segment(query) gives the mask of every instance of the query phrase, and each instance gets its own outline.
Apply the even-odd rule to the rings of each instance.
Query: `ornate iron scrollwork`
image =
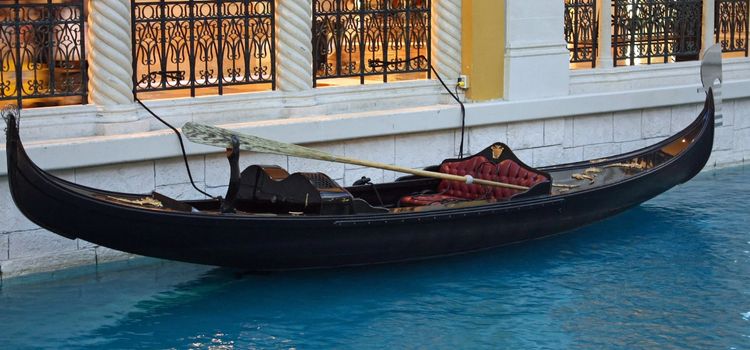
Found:
[[[313,61],[314,79],[316,83],[320,79],[348,77],[360,77],[360,82],[364,83],[365,76],[381,75],[386,83],[389,74],[427,72],[429,77],[430,53],[430,23],[431,17],[430,0],[313,0]],[[389,65],[369,64],[382,61],[394,63]],[[428,60],[410,60],[422,55]]]
[[[10,125],[11,118],[14,118],[16,129],[18,129],[20,124],[20,114],[19,107],[14,104],[8,104],[3,107],[0,111],[0,116],[4,123],[4,132],[7,132]]]
[[[23,99],[34,98],[72,96],[82,96],[82,102],[86,103],[87,87],[86,62],[84,46],[84,23],[83,0],[71,0],[22,3],[18,0],[9,1],[0,2],[0,100],[9,100],[16,99],[20,107]]]
[[[570,63],[583,63],[590,62],[592,67],[595,67],[597,51],[598,33],[598,17],[597,13],[596,0],[565,0],[565,7],[564,21],[565,27],[565,36],[570,54]]]
[[[635,65],[637,60],[642,63],[649,64],[659,62],[694,60],[698,58],[701,48],[702,0],[613,0],[613,25],[614,29],[613,42],[615,65]]]
[[[744,52],[745,56],[748,56],[748,42],[749,30],[748,19],[750,16],[750,0],[715,0],[715,28],[716,42],[721,44],[723,52]]]
[[[132,0],[134,51],[134,80],[136,92],[156,91],[176,89],[189,89],[193,97],[197,88],[217,88],[219,94],[223,94],[223,86],[265,83],[275,83],[274,57],[274,0],[158,0],[152,1]]]

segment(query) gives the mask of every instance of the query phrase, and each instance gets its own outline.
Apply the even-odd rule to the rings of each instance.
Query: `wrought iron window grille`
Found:
[[[336,78],[359,77],[360,84],[364,84],[367,76],[382,76],[382,82],[388,82],[389,75],[408,73],[426,73],[428,79],[431,78],[430,66],[431,62],[431,0],[313,0],[313,82],[316,87],[319,80]],[[425,56],[426,60],[411,60],[419,56]],[[376,62],[393,62],[385,65]]]
[[[738,52],[748,56],[748,38],[750,34],[748,18],[750,18],[750,0],[715,0],[715,26],[714,30],[716,38],[716,42],[721,43],[722,51],[726,53]]]
[[[131,0],[132,9],[134,93],[188,89],[192,98],[198,89],[213,88],[219,96],[225,93],[225,87],[255,84],[268,84],[275,90],[275,13],[274,0]]]
[[[666,63],[671,60],[678,61],[694,60],[698,58],[701,49],[702,7],[702,0],[613,0],[613,35],[614,65],[627,65],[661,63]]]
[[[0,100],[15,100],[19,107],[32,99],[46,99],[33,104],[44,105],[67,104],[69,101],[59,101],[49,98],[80,97],[75,103],[87,103],[87,67],[85,51],[85,20],[83,0],[37,0],[33,1],[3,0],[0,4]]]
[[[564,28],[566,40],[570,54],[570,64],[590,63],[592,68],[596,67],[597,50],[598,42],[599,18],[597,10],[597,0],[565,0]]]

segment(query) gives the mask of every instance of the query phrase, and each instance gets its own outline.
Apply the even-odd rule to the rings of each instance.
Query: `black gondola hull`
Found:
[[[59,179],[38,168],[28,157],[19,138],[16,123],[9,123],[7,146],[9,181],[14,201],[23,214],[41,227],[69,238],[79,238],[105,247],[141,255],[202,264],[235,267],[253,270],[284,270],[374,264],[423,259],[476,251],[543,237],[573,229],[604,219],[641,203],[691,178],[701,170],[709,158],[713,142],[713,103],[710,93],[704,110],[691,126],[668,140],[646,149],[619,156],[623,160],[656,149],[689,133],[695,136],[685,151],[655,168],[622,181],[597,188],[568,194],[539,196],[467,208],[395,214],[272,216],[157,211],[103,201],[100,196],[135,196],[91,189]],[[546,172],[586,167],[587,162],[545,168]]]

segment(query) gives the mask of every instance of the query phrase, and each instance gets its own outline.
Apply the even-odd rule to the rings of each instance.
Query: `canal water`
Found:
[[[232,270],[145,259],[136,260],[136,265],[79,273],[65,277],[6,280],[0,290],[0,349],[171,349],[378,349],[401,348],[436,349],[478,348],[673,349],[750,349],[750,166],[701,173],[697,178],[615,218],[563,235],[476,254],[416,263],[322,271],[243,276]]]

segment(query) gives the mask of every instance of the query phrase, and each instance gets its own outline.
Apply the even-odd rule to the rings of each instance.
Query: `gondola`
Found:
[[[15,113],[6,113],[8,177],[13,200],[23,214],[39,226],[70,239],[78,238],[106,247],[140,255],[187,262],[263,271],[337,267],[419,260],[483,250],[560,233],[601,220],[626,210],[692,178],[704,167],[710,155],[714,137],[714,95],[709,89],[703,110],[690,125],[670,138],[649,147],[612,157],[534,169],[520,161],[505,144],[497,143],[475,155],[460,159],[448,159],[431,170],[525,185],[530,189],[524,191],[415,176],[407,176],[390,183],[369,183],[343,188],[321,173],[288,173],[279,167],[253,165],[238,175],[235,154],[230,156],[233,182],[226,199],[178,201],[159,194],[127,194],[89,188],[55,177],[36,166],[29,158],[19,137],[18,119]]]

